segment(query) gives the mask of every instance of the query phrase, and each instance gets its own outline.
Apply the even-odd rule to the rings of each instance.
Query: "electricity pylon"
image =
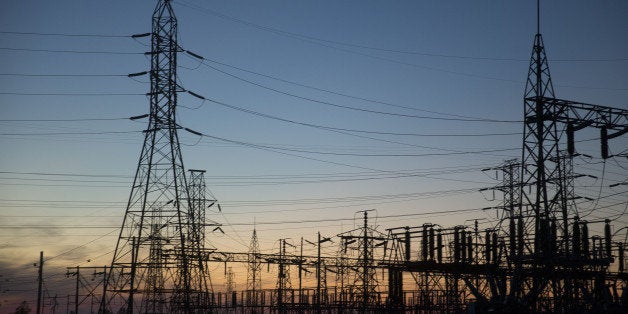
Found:
[[[250,307],[251,305],[254,310],[258,303],[258,295],[261,291],[261,264],[260,249],[256,229],[254,228],[249,248],[248,257],[247,280],[246,288],[248,297],[247,298],[247,302]]]
[[[586,128],[599,128],[603,160],[608,158],[608,140],[628,133],[628,110],[583,103],[555,98],[547,57],[539,25],[539,4],[537,0],[537,31],[534,42],[524,96],[524,123],[520,193],[519,205],[524,227],[517,230],[517,236],[530,235],[534,242],[518,246],[516,257],[512,259],[514,267],[507,303],[512,307],[520,307],[530,311],[539,311],[545,307],[541,301],[549,296],[568,296],[549,306],[565,311],[600,309],[602,302],[594,303],[589,300],[609,300],[601,279],[592,275],[607,271],[613,257],[605,256],[598,262],[592,263],[587,253],[584,257],[578,252],[581,240],[587,242],[586,222],[579,222],[573,198],[573,179],[571,158],[575,152],[574,132]],[[557,278],[552,276],[559,271],[579,273],[579,279],[574,275]],[[567,146],[567,156],[559,147],[566,142]],[[581,275],[585,270],[589,272],[586,276]],[[574,222],[569,225],[573,214]],[[510,231],[510,238],[514,238]]]
[[[126,313],[187,313],[197,311],[207,301],[207,288],[203,265],[199,258],[201,247],[198,229],[194,231],[194,213],[191,204],[177,132],[179,127],[176,121],[177,93],[181,91],[177,82],[177,55],[179,48],[177,41],[177,21],[169,0],[159,0],[152,16],[150,88],[150,110],[148,128],[144,131],[145,137],[124,218],[108,275],[105,281],[106,296],[101,304],[101,313],[116,307]]]
[[[375,273],[375,265],[374,248],[386,244],[386,237],[368,225],[368,210],[363,210],[363,227],[348,231],[338,235],[346,246],[356,250],[358,256],[351,268],[355,269],[352,287],[355,293],[355,306],[360,308],[361,312],[365,312],[370,306],[375,304],[377,300],[377,293],[378,283]],[[375,241],[381,241],[376,244]]]

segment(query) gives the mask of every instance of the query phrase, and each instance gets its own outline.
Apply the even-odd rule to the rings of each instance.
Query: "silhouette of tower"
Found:
[[[207,290],[205,270],[200,260],[202,237],[198,214],[191,205],[177,131],[179,127],[176,121],[177,93],[182,90],[177,83],[177,54],[180,48],[177,43],[177,21],[169,0],[159,0],[152,16],[151,48],[150,91],[147,95],[150,99],[150,109],[148,127],[144,133],[145,137],[124,218],[111,265],[105,283],[106,297],[101,305],[101,312],[115,306],[129,313],[137,312],[164,313],[188,313],[202,307],[206,299]]]
[[[187,238],[190,246],[196,246],[194,247],[204,248],[205,238],[205,231],[206,223],[205,210],[207,207],[207,200],[205,196],[206,184],[204,176],[205,170],[195,170],[189,169],[189,204],[190,208],[187,219],[189,225]]]
[[[188,263],[190,277],[193,281],[192,290],[189,291],[190,296],[196,300],[190,306],[200,309],[207,309],[210,305],[209,293],[213,292],[211,278],[207,265],[209,254],[216,249],[206,247],[206,241],[205,232],[207,226],[220,226],[220,224],[208,219],[205,213],[206,209],[215,204],[216,200],[206,198],[206,193],[205,170],[195,170],[189,169],[189,209],[187,213],[186,227],[187,233],[187,248],[184,252],[187,259],[192,261]],[[194,284],[196,284],[197,290],[194,289]]]
[[[585,222],[580,222],[575,208],[573,182],[574,177],[572,160],[575,150],[574,132],[586,128],[599,128],[603,160],[608,158],[608,140],[628,133],[628,110],[583,103],[555,98],[547,57],[540,30],[540,8],[537,0],[537,32],[535,36],[524,96],[524,121],[520,197],[522,227],[517,226],[516,236],[521,244],[516,244],[517,254],[513,260],[514,268],[507,303],[513,306],[529,306],[528,311],[541,311],[539,300],[546,296],[560,296],[553,305],[560,311],[570,312],[582,309],[589,295],[607,295],[601,285],[594,285],[599,279],[573,276],[561,279],[552,277],[558,271],[606,271],[610,262],[571,264],[565,261],[581,259],[580,244],[590,242]],[[559,145],[567,141],[567,154],[560,150]],[[523,236],[532,238],[534,242],[523,245]],[[574,221],[569,227],[571,215]],[[509,229],[515,230],[512,222]]]
[[[247,282],[246,288],[248,296],[247,297],[247,301],[249,305],[254,307],[258,305],[258,295],[261,290],[261,264],[260,251],[256,229],[254,228],[249,248],[248,257]]]
[[[289,259],[286,252],[286,246],[294,246],[287,242],[286,239],[280,239],[279,245],[278,274],[276,289],[276,304],[280,313],[284,313],[286,310],[286,305],[291,303],[292,299],[288,297],[294,296],[291,282],[290,275],[290,266]]]
[[[370,306],[375,304],[377,300],[377,293],[378,283],[375,272],[375,264],[374,251],[375,247],[382,245],[386,239],[385,235],[379,233],[368,225],[368,210],[363,210],[363,226],[359,228],[340,234],[339,236],[346,247],[356,251],[357,255],[354,264],[349,267],[355,270],[353,280],[351,284],[355,297],[353,301],[356,308],[360,308],[362,312],[367,310]],[[380,241],[377,245],[374,241]]]
[[[523,187],[532,186],[530,190],[523,188],[521,194],[522,201],[520,204],[529,206],[529,214],[534,217],[534,226],[530,228],[536,236],[541,234],[540,228],[550,217],[552,211],[556,210],[557,203],[555,195],[559,192],[558,183],[559,169],[557,165],[559,154],[558,144],[562,130],[558,130],[558,120],[551,118],[560,115],[556,111],[560,109],[555,106],[546,106],[543,100],[545,98],[555,98],[548,62],[541,34],[538,29],[535,36],[524,96],[524,123],[522,161],[523,166],[521,178]],[[541,254],[543,250],[537,237],[532,253]]]

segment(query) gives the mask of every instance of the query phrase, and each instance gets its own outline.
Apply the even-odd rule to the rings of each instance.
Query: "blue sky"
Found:
[[[505,159],[520,158],[522,124],[509,122],[522,120],[524,87],[536,24],[536,1],[187,1],[172,3],[179,21],[179,42],[182,47],[208,59],[203,64],[188,55],[179,54],[179,83],[186,89],[216,101],[204,101],[183,93],[179,98],[178,121],[186,127],[219,138],[271,147],[267,150],[180,132],[185,168],[207,170],[206,179],[212,195],[222,203],[223,214],[211,213],[211,218],[224,224],[225,235],[210,235],[211,244],[225,251],[246,251],[254,220],[263,250],[275,251],[278,237],[314,238],[317,231],[330,236],[351,228],[355,211],[374,208],[380,217],[492,206],[492,196],[473,191],[497,183],[479,169],[500,164]],[[130,39],[129,35],[149,32],[154,1],[6,1],[0,4],[0,172],[0,260],[5,274],[16,268],[24,274],[12,279],[36,278],[31,266],[42,249],[60,274],[66,266],[106,264],[116,239],[115,226],[120,226],[143,138],[140,132],[147,122],[124,119],[148,112],[147,77],[128,79],[127,74],[148,70],[149,61],[142,53],[150,49],[148,38]],[[628,2],[543,1],[541,26],[557,97],[589,103],[625,108],[628,94]],[[592,196],[610,196],[596,204],[584,203],[583,209],[610,206],[592,215],[615,215],[623,210],[627,197],[608,185],[626,180],[626,161],[616,158],[601,164],[597,141],[578,143],[578,150],[594,157],[575,160],[579,170],[604,179],[577,182],[577,193]],[[479,211],[457,215],[377,219],[379,229],[432,222],[448,225],[464,224],[467,219],[495,220],[496,212]],[[415,134],[411,136],[350,132],[350,136],[302,124],[375,132]],[[234,107],[302,123],[298,125],[235,111]],[[628,142],[625,137],[610,141],[613,153],[625,152]],[[451,119],[488,118],[502,122],[456,121]],[[596,131],[579,132],[582,140],[596,137]],[[100,37],[64,36],[42,34],[105,35]],[[415,136],[432,135],[480,134],[484,136]],[[445,153],[489,151],[484,153],[435,155]],[[442,192],[447,197],[412,193]],[[268,224],[323,219],[319,222]],[[429,172],[426,177],[406,175]],[[626,226],[624,215],[617,223]],[[1,313],[13,305],[2,305]],[[40,121],[76,119],[82,121]]]

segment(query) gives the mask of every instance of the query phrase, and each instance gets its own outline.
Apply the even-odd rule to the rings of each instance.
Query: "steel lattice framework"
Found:
[[[177,132],[179,127],[176,121],[177,93],[181,91],[177,82],[177,55],[179,48],[177,41],[177,21],[169,0],[159,0],[152,16],[151,50],[149,54],[151,59],[150,82],[150,110],[148,125],[124,219],[112,262],[105,284],[107,298],[103,298],[102,311],[115,307],[124,309],[129,313],[137,312],[164,313],[182,312],[187,313],[206,306],[208,287],[201,256],[203,236],[201,212],[205,209],[197,206],[197,201],[191,202]]]
[[[258,294],[262,291],[261,280],[261,268],[262,264],[261,255],[256,229],[254,227],[252,235],[247,258],[248,263],[247,272],[247,280],[246,284],[247,294],[247,299],[250,305],[257,305],[259,298]]]
[[[376,276],[374,248],[385,244],[386,239],[385,235],[380,234],[368,225],[368,210],[363,211],[363,223],[362,227],[338,235],[346,248],[356,252],[356,258],[354,263],[347,266],[355,270],[354,275],[348,286],[349,302],[355,307],[364,310],[377,303],[377,296],[378,282]],[[374,242],[379,240],[379,243]]]
[[[580,222],[573,198],[573,170],[571,158],[575,151],[574,132],[585,127],[592,127],[601,129],[602,158],[608,158],[608,140],[628,132],[628,110],[574,102],[555,98],[546,54],[541,34],[536,33],[524,98],[524,127],[520,191],[519,214],[525,227],[517,232],[533,236],[533,241],[524,245],[512,259],[514,270],[508,293],[508,302],[534,310],[541,310],[544,305],[553,308],[573,309],[580,301],[596,307],[586,300],[587,295],[596,295],[595,298],[604,299],[603,290],[594,284],[592,278],[581,280],[567,276],[563,278],[553,277],[557,271],[575,272],[579,270],[594,272],[605,272],[613,258],[607,254],[601,262],[591,263],[578,250],[584,240],[588,241],[586,222]],[[538,298],[557,295],[553,304],[542,305]],[[559,147],[567,142],[567,154]],[[513,238],[514,227],[505,232]],[[608,134],[608,130],[614,130],[613,134]]]
[[[150,106],[149,122],[124,220],[111,265],[102,271],[103,283],[100,313],[114,309],[128,313],[255,312],[389,312],[511,312],[515,313],[542,312],[562,313],[615,311],[624,313],[628,302],[627,274],[624,270],[624,242],[614,242],[610,220],[591,222],[579,217],[575,201],[573,157],[576,153],[575,132],[588,127],[600,129],[602,159],[609,158],[608,140],[628,133],[628,110],[564,100],[555,97],[543,40],[538,28],[534,40],[524,97],[522,160],[509,160],[491,170],[501,172],[501,182],[488,189],[503,192],[503,200],[499,206],[486,208],[502,210],[501,220],[480,231],[478,220],[472,225],[443,226],[430,223],[388,229],[386,236],[368,224],[368,210],[363,210],[362,227],[337,235],[340,244],[337,256],[321,256],[321,243],[332,240],[318,236],[317,249],[317,256],[303,256],[303,238],[299,257],[287,252],[288,239],[280,239],[278,254],[261,254],[255,228],[248,253],[220,252],[205,247],[205,228],[219,224],[207,221],[204,210],[216,203],[205,198],[204,170],[191,170],[187,181],[178,140],[176,117],[177,93],[183,90],[177,85],[177,21],[168,0],[159,0],[154,13],[151,37]],[[209,262],[224,263],[228,284],[227,294],[213,293],[207,266]],[[238,295],[233,286],[233,272],[227,263],[248,264],[247,290]],[[261,263],[278,265],[276,289],[261,289]],[[82,280],[76,267],[76,308],[79,304],[79,285],[93,297],[96,289]],[[316,283],[311,279],[302,287],[302,270],[316,266]],[[603,236],[589,236],[589,225],[603,222]],[[290,278],[298,270],[299,290],[292,287]],[[327,285],[327,272],[336,274],[336,281]],[[388,290],[383,283],[384,273],[388,275]],[[381,268],[382,280],[376,277]]]

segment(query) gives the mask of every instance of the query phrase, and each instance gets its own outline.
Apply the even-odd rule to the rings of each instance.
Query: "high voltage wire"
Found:
[[[310,43],[326,47],[348,53],[363,56],[369,58],[412,67],[455,75],[466,77],[488,80],[500,81],[521,84],[525,83],[524,81],[500,78],[456,71],[449,70],[428,66],[411,63],[383,57],[360,52],[331,45],[326,44],[326,43],[308,39],[304,36],[296,36],[288,35],[288,37],[292,37]],[[573,88],[582,88],[602,90],[612,90],[623,91],[628,89],[624,88],[615,88],[593,87],[569,85],[557,85],[557,86]],[[626,61],[627,59],[612,59],[615,61]],[[286,32],[280,33],[279,34],[284,36]],[[611,61],[609,58],[603,61]],[[583,61],[585,59],[579,59],[579,61]],[[276,31],[270,31],[274,33]]]
[[[360,133],[384,135],[404,136],[427,137],[479,137],[520,135],[523,134],[519,132],[503,133],[486,133],[472,134],[464,133],[452,134],[406,133],[386,131],[375,131],[333,127],[303,122],[279,117],[251,110],[247,109],[220,101],[203,97],[203,99],[234,110],[239,111],[253,115],[279,121],[325,130],[333,130]],[[91,118],[84,118],[82,119],[0,119],[0,122],[70,122],[93,121],[122,120],[126,120],[129,118]],[[195,93],[195,97],[200,96]]]
[[[451,134],[407,133],[396,132],[376,131],[341,128],[308,123],[279,117],[259,112],[228,104],[224,102],[203,97],[203,99],[228,108],[238,111],[261,117],[293,124],[310,127],[323,130],[330,130],[350,132],[383,135],[404,136],[427,137],[477,137],[500,136],[522,135],[520,132],[504,133],[481,133],[471,134],[465,133]],[[0,122],[69,122],[92,121],[125,120],[129,118],[121,118],[99,119],[94,119],[0,119]],[[75,133],[66,133],[69,134],[81,134],[81,132],[77,132]],[[416,146],[419,147],[430,148],[432,147]],[[28,135],[38,135],[36,134],[25,134]],[[60,136],[65,134],[56,134]]]
[[[304,40],[308,42],[315,43],[320,42],[339,45],[356,48],[385,52],[433,57],[476,60],[503,61],[508,61],[529,62],[529,59],[513,58],[477,56],[443,54],[385,48],[364,45],[326,39],[302,34],[265,26],[219,12],[215,10],[192,4],[184,0],[176,2],[176,4],[193,9],[197,12],[208,14],[229,20],[261,30],[290,38]],[[578,59],[551,59],[552,62],[619,62],[628,61],[628,58],[604,58],[600,59],[586,58],[580,58]],[[326,48],[331,46],[324,45]]]
[[[0,95],[6,95],[29,96],[146,96],[146,94],[138,93],[40,93],[18,92],[0,92]]]
[[[410,133],[391,132],[362,130],[354,129],[333,127],[303,122],[279,117],[236,106],[220,101],[208,98],[195,94],[195,97],[238,111],[257,116],[293,124],[325,130],[349,132],[383,135],[407,136],[428,137],[475,137],[498,136],[503,136],[520,135],[523,133],[495,133],[473,134],[432,134]],[[462,121],[457,119],[432,117],[419,117],[422,119],[447,120]],[[464,121],[481,121],[479,120],[461,120]]]
[[[293,178],[312,177],[319,178],[334,177],[359,176],[381,174],[380,172],[371,171],[369,172],[348,172],[318,173],[292,174],[287,175],[273,174],[256,175],[252,176],[248,175],[244,176],[240,175],[226,176],[212,176],[213,179],[223,179],[274,178]],[[412,169],[398,170],[408,174],[426,174],[456,173],[460,171],[474,171],[479,170],[486,166],[485,164],[481,164],[477,165],[468,165],[441,167],[437,167],[426,169]],[[45,176],[59,176],[82,177],[102,177],[125,178],[133,178],[133,176],[123,175],[79,173],[40,172],[6,171],[0,171],[0,174],[38,175]]]
[[[456,59],[499,61],[506,61],[529,62],[529,59],[521,58],[495,57],[480,56],[460,55],[432,53],[427,52],[385,48],[351,43],[326,39],[287,31],[260,25],[224,14],[214,10],[191,4],[185,1],[180,1],[176,4],[205,11],[213,15],[240,23],[277,34],[284,34],[291,38],[295,38],[299,37],[317,41],[345,46],[370,50],[403,54]],[[41,36],[75,37],[110,38],[134,38],[138,35],[93,34],[67,33],[22,32],[12,31],[0,31],[0,34]],[[561,58],[557,59],[550,59],[551,62],[621,62],[628,61],[628,58],[580,58],[568,59]]]
[[[70,253],[80,248],[84,247],[113,233],[117,231],[118,230],[114,230],[104,235],[102,235],[96,238],[82,244],[64,252],[58,254],[54,256],[44,259],[44,261],[49,261],[51,260]]]
[[[298,180],[292,179],[288,181],[259,181],[262,180],[269,180],[264,178],[251,178],[246,181],[234,181],[233,179],[229,180],[228,178],[211,178],[211,182],[218,182],[210,184],[213,186],[247,186],[266,185],[299,184],[349,182],[379,180],[389,179],[412,178],[425,176],[431,174],[413,174],[409,173],[404,175],[391,175],[371,177],[340,178],[338,179],[331,178],[325,179],[306,179]],[[130,182],[124,181],[89,180],[55,179],[23,178],[16,178],[12,177],[8,178],[0,178],[0,180],[36,181],[55,182],[95,183],[118,183],[126,186]],[[77,186],[86,187],[83,183],[79,185],[67,185],[70,186]],[[455,172],[453,173],[462,173],[469,172],[469,170],[465,171]],[[101,184],[88,187],[103,187]],[[452,172],[444,172],[444,174],[452,174]],[[26,185],[30,185],[37,186],[37,184],[23,184]],[[221,182],[218,180],[226,180],[225,182]],[[8,184],[15,184],[14,181]]]
[[[252,147],[254,148],[275,153],[307,160],[315,161],[323,163],[359,169],[373,171],[384,173],[401,174],[395,171],[390,171],[378,169],[367,167],[359,166],[351,164],[338,162],[305,156],[295,154],[283,151],[260,147]],[[436,177],[430,177],[426,176],[426,177],[434,179],[451,181],[464,182],[479,183],[475,181],[466,180],[446,179]],[[193,131],[198,135],[203,136],[203,134],[198,132]]]
[[[427,119],[451,121],[478,122],[509,123],[520,123],[523,121],[515,120],[497,120],[493,119],[461,118],[450,118],[427,116],[421,116],[408,114],[404,114],[384,111],[373,110],[344,105],[326,101],[318,100],[313,98],[301,96],[287,92],[274,88],[246,79],[225,71],[221,70],[210,65],[206,65],[218,72],[249,84],[287,96],[315,103],[349,110],[381,115],[402,117],[406,118]]]
[[[251,143],[227,139],[219,137],[204,134],[202,136],[230,143],[257,148],[271,149],[311,154],[325,155],[344,156],[373,157],[415,157],[438,156],[458,155],[477,154],[487,154],[491,153],[518,150],[518,148],[512,148],[472,151],[463,151],[434,147],[419,145],[394,142],[394,143],[423,148],[444,151],[447,153],[428,153],[412,154],[408,153],[386,154],[347,153],[338,152],[305,150]],[[121,134],[142,133],[142,131],[99,131],[89,132],[54,132],[10,133],[0,133],[0,136],[48,136],[71,135],[96,135]],[[393,141],[385,141],[391,143]]]
[[[484,165],[473,166],[468,166],[432,168],[429,170],[400,170],[403,174],[392,175],[387,173],[373,172],[333,173],[307,174],[277,175],[233,176],[212,176],[210,180],[219,182],[212,184],[212,186],[240,186],[263,185],[293,184],[310,183],[322,183],[356,181],[375,180],[405,178],[421,177],[433,175],[441,175],[467,173],[473,171],[479,171]],[[129,179],[133,177],[122,175],[108,175],[72,173],[23,172],[13,171],[0,171],[0,174],[52,177],[67,177],[76,179],[53,179],[31,178],[0,178],[4,180],[10,179],[32,181],[68,182],[87,183],[93,182],[112,183],[129,183],[125,181],[95,180],[81,180],[75,178],[122,178]]]
[[[400,105],[391,103],[348,94],[312,86],[284,79],[274,76],[253,71],[214,60],[205,58],[187,51],[187,55],[191,55],[195,58],[200,59],[204,66],[211,67],[204,62],[207,61],[228,67],[241,71],[263,77],[272,79],[277,81],[294,85],[318,91],[353,99],[399,108],[442,115],[470,119],[476,119],[481,120],[481,118],[455,114],[445,113],[429,110]]]
[[[194,131],[190,132],[205,137],[253,148],[269,150],[275,150],[292,152],[322,155],[344,156],[367,157],[417,157],[442,156],[476,154],[480,154],[496,152],[501,152],[519,150],[519,148],[509,148],[488,150],[476,151],[456,151],[444,153],[432,153],[410,154],[365,154],[349,153],[327,152],[305,150],[284,148],[256,144],[214,136]]]
[[[144,131],[102,131],[100,132],[55,132],[33,133],[0,133],[0,136],[48,136],[69,135],[90,135],[113,134],[124,134],[137,133],[141,133]]]
[[[119,118],[87,118],[65,119],[0,119],[0,122],[72,122],[93,121],[111,121],[122,120],[126,120],[130,119],[126,117],[124,117]]]
[[[310,223],[323,222],[346,221],[351,221],[356,219],[354,218],[339,218],[334,219],[319,219],[305,220],[283,221],[256,222],[254,223],[232,223],[231,226],[245,226],[264,225],[287,224],[295,224]],[[409,217],[422,216],[431,214],[446,213],[459,213],[483,210],[485,208],[474,208],[472,209],[463,209],[440,211],[425,212],[421,213],[405,214],[393,215],[379,216],[378,219],[390,218]],[[17,229],[40,228],[42,226],[33,225],[9,226],[11,225],[0,225],[0,227],[6,228]],[[112,226],[92,225],[94,226],[72,226],[72,228],[96,228],[100,229],[109,228],[119,228]],[[45,227],[55,229],[66,228],[70,228],[70,226],[47,226]]]
[[[10,51],[33,52],[56,53],[61,53],[84,54],[98,54],[121,55],[143,55],[146,53],[140,52],[131,52],[109,51],[98,51],[76,50],[65,50],[43,49],[22,48],[4,47],[0,47],[0,50]]]
[[[405,214],[399,214],[376,216],[377,219],[413,217],[423,216],[437,214],[452,214],[469,212],[482,211],[493,209],[501,209],[501,206],[494,206],[492,207],[470,208],[464,209],[444,210]],[[245,226],[268,225],[291,224],[315,223],[322,222],[353,221],[357,218],[326,218],[324,219],[307,219],[295,220],[256,222],[252,223],[232,223],[231,226]],[[87,229],[107,229],[112,228],[117,229],[120,227],[112,226],[95,225],[77,226],[71,226],[54,225],[50,226],[45,226],[45,228],[56,229],[70,228]],[[42,228],[42,225],[0,225],[1,228],[16,229],[23,229]],[[627,202],[621,202],[600,207],[597,209],[602,209],[624,204]]]
[[[25,73],[0,73],[0,76],[6,76],[29,77],[126,77],[129,75],[125,74],[45,74]]]
[[[368,54],[328,45],[298,37],[301,40],[337,50],[370,58],[412,67],[451,74],[466,77],[507,82],[520,84],[525,83],[524,81],[507,79],[473,74],[469,73],[447,70],[438,68],[410,63],[388,58]],[[573,88],[581,88],[599,90],[608,90],[623,91],[628,89],[624,88],[616,88],[594,87],[585,86],[565,85],[557,85],[557,86]],[[624,59],[600,59],[596,61],[628,61],[628,58]],[[575,61],[584,61],[585,59],[572,60]],[[565,59],[560,61],[569,61]]]
[[[398,64],[426,69],[429,70],[441,72],[468,77],[517,83],[525,83],[522,81],[514,80],[478,75],[470,73],[459,72],[404,62],[397,60],[362,53],[333,46],[323,45],[324,46],[346,52],[351,53]],[[139,52],[98,51],[70,50],[39,49],[21,48],[0,47],[0,50],[19,51],[35,52],[58,53],[96,54],[129,55],[137,55],[146,54],[146,53]],[[623,91],[628,89],[624,88],[614,88],[598,87],[567,85],[557,85],[557,86],[573,88],[581,88],[601,90],[608,90]],[[628,59],[616,58],[618,59],[564,59],[562,60],[558,59],[552,61],[576,61],[580,62],[591,61],[628,61]],[[78,34],[76,37],[87,36]],[[474,58],[477,59],[491,59],[489,58]],[[63,35],[61,34],[48,34],[51,35]],[[307,42],[318,43],[314,41],[309,41]],[[455,58],[465,58],[460,56],[459,56]],[[473,57],[469,57],[466,59],[473,59]],[[220,62],[209,60],[220,64]],[[73,36],[69,34],[65,34],[68,36]],[[446,55],[442,55],[443,57],[447,57]],[[266,77],[272,78],[270,75]],[[250,71],[250,73],[256,73],[251,71]],[[309,86],[303,85],[305,87]]]
[[[283,150],[297,152],[314,154],[335,155],[356,156],[383,157],[387,156],[396,157],[410,157],[435,156],[457,154],[481,154],[513,150],[515,149],[501,149],[477,151],[473,152],[455,150],[396,142],[386,140],[370,138],[368,139],[378,140],[398,144],[413,146],[421,148],[433,149],[450,152],[446,154],[442,153],[418,154],[358,154],[348,153],[318,152],[294,149],[274,147],[266,145],[247,143],[219,138],[206,135],[205,136],[241,145],[252,145],[257,147]],[[349,132],[360,132],[374,134],[416,136],[455,136],[455,134],[425,134],[407,133],[383,132],[363,130],[345,129],[299,122],[268,115],[231,105],[210,99],[207,100],[237,110],[263,117],[281,121],[325,130],[336,131],[341,130]],[[98,132],[58,132],[36,133],[0,133],[0,135],[11,136],[34,136],[57,135],[84,135],[121,134],[136,133],[141,131],[102,131]],[[490,135],[486,134],[476,136],[492,136],[500,133],[495,133]],[[502,133],[499,135],[506,135]]]
[[[396,176],[376,177],[371,177],[347,179],[328,179],[306,180],[280,181],[254,181],[215,183],[210,184],[215,187],[234,187],[255,186],[278,185],[310,184],[333,183],[345,182],[368,181],[391,179],[410,178],[423,177],[420,175],[400,175]],[[0,183],[0,185],[39,186],[72,187],[91,187],[95,188],[110,187],[126,187],[131,182],[111,181],[76,180],[57,180],[35,179],[11,178],[0,178],[0,180],[34,181],[57,182],[93,183],[117,183],[117,185],[96,185],[74,184],[44,184],[22,183],[8,182],[10,183]]]
[[[84,37],[107,38],[132,38],[134,35],[122,35],[100,34],[88,34],[66,33],[54,33],[32,32],[28,32],[6,31],[0,31],[0,34],[22,35],[45,36],[73,37]]]
[[[271,200],[253,200],[231,201],[221,202],[221,204],[246,206],[255,205],[287,205],[308,204],[327,203],[372,200],[389,199],[420,196],[439,195],[450,193],[465,193],[478,190],[474,188],[469,189],[459,189],[412,193],[394,194],[369,195],[365,196],[355,196],[327,198],[293,199]],[[121,205],[126,202],[102,201],[75,201],[53,200],[38,200],[16,199],[0,199],[0,202],[9,202],[20,203],[30,205],[37,205],[50,206],[50,204],[59,204],[59,206],[69,206],[66,204],[77,204],[78,207],[93,204]]]

